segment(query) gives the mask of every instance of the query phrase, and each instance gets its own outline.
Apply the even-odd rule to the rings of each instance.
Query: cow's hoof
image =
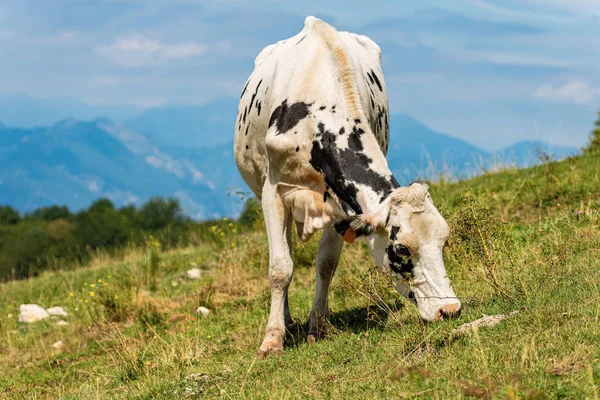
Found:
[[[264,359],[270,355],[275,355],[283,353],[283,344],[280,342],[270,341],[272,342],[263,343],[259,349],[257,353],[257,359]]]

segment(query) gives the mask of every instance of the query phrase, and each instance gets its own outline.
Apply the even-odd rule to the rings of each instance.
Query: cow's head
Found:
[[[369,243],[378,267],[399,277],[396,288],[402,295],[416,302],[421,317],[427,321],[441,320],[458,314],[461,304],[451,286],[444,266],[443,251],[450,233],[448,225],[433,204],[425,184],[414,183],[409,186],[397,188],[383,201],[375,212],[351,217],[336,222],[335,228],[346,240],[351,242],[357,237],[365,237]]]

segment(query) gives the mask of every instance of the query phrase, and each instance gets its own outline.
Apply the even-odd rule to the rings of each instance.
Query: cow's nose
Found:
[[[447,319],[457,317],[460,315],[461,309],[461,304],[459,303],[452,303],[444,306],[439,309],[439,313],[440,319]]]

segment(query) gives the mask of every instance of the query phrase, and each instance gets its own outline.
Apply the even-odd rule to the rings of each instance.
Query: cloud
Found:
[[[592,103],[596,98],[600,98],[600,88],[595,88],[585,81],[577,79],[572,79],[560,86],[555,87],[549,84],[544,85],[535,90],[533,97],[537,99],[556,102],[569,103],[584,105]]]
[[[495,64],[517,65],[524,66],[535,66],[556,67],[565,68],[570,66],[569,62],[568,62],[551,57],[540,56],[532,54],[507,52],[485,52],[482,57]]]
[[[162,64],[170,61],[190,59],[205,54],[207,50],[207,46],[192,42],[188,42],[180,44],[168,44],[146,38],[138,34],[130,36],[117,38],[114,43],[107,45],[102,45],[95,48],[96,53],[107,58],[111,61],[118,65],[129,68],[139,67]]]

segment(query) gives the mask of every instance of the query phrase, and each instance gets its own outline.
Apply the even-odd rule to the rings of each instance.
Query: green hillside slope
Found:
[[[214,228],[214,241],[163,253],[151,239],[145,248],[134,249],[122,260],[103,258],[101,254],[88,266],[72,271],[43,275],[34,279],[0,285],[0,396],[7,398],[376,398],[594,398],[600,387],[600,158],[587,155],[523,170],[508,170],[457,183],[431,184],[431,196],[452,227],[452,238],[445,252],[446,266],[456,292],[464,304],[460,318],[430,325],[419,320],[415,307],[395,295],[385,276],[372,269],[373,263],[364,244],[347,245],[330,294],[331,322],[328,338],[308,346],[303,332],[313,299],[316,238],[305,244],[295,242],[295,274],[289,295],[294,322],[284,355],[259,360],[255,358],[268,314],[267,239],[259,221],[256,232],[238,236],[235,223],[224,221]],[[57,325],[57,316],[30,325],[16,321],[20,304],[35,303],[43,307],[62,306],[69,312],[68,325]],[[497,325],[455,335],[452,329],[481,317],[501,313],[510,315]],[[196,267],[201,270],[200,280],[187,279],[186,270]],[[211,310],[205,318],[194,311],[201,305]]]

